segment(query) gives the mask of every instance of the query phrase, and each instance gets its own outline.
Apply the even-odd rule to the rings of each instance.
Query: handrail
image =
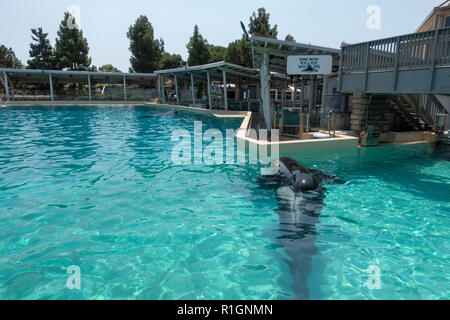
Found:
[[[435,30],[372,41],[350,45],[346,45],[342,47],[342,73],[356,73],[376,71],[395,71],[399,68],[431,68],[446,65],[450,65],[450,28],[444,28]]]
[[[428,126],[431,127],[434,125],[437,114],[446,114],[447,112],[445,108],[436,97],[436,96],[431,94],[423,95],[416,95],[408,94],[404,96],[413,103],[413,107],[417,109],[417,113]]]

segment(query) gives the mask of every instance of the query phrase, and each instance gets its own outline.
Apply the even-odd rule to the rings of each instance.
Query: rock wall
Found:
[[[377,125],[382,132],[387,132],[392,131],[394,119],[394,114],[389,97],[385,96],[374,96],[371,101],[369,108],[368,117],[367,114],[367,108],[369,101],[369,95],[361,94],[354,94],[352,102],[350,129],[358,133],[365,130],[366,126],[366,118],[367,120],[367,125]]]

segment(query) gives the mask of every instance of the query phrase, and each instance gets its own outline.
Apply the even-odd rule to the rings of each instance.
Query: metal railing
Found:
[[[436,30],[411,34],[362,43],[351,45],[346,45],[342,47],[341,73],[355,73],[379,71],[394,71],[400,68],[431,68],[450,64],[450,28],[445,28]]]

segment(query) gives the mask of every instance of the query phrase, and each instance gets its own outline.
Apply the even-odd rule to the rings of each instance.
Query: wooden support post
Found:
[[[398,69],[399,64],[400,48],[401,43],[400,38],[401,37],[397,37],[396,44],[396,51],[394,64],[394,68],[393,87],[393,91],[396,92],[397,90]]]
[[[370,43],[368,42],[366,46],[365,59],[365,63],[364,80],[364,92],[367,92],[368,78],[369,65],[370,49]]]
[[[434,34],[432,49],[431,54],[431,58],[430,77],[430,82],[429,89],[431,93],[433,91],[435,74],[436,62],[437,49],[439,37],[439,33],[440,31],[441,30],[437,29]]]

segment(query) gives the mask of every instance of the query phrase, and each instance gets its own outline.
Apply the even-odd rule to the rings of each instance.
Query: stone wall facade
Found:
[[[369,99],[369,95],[363,94],[354,94],[352,102],[351,119],[350,129],[358,134],[366,129],[366,118],[367,120],[367,125],[376,125],[383,133],[392,131],[394,119],[394,114],[389,96],[373,96],[369,107],[368,116],[367,114]]]

